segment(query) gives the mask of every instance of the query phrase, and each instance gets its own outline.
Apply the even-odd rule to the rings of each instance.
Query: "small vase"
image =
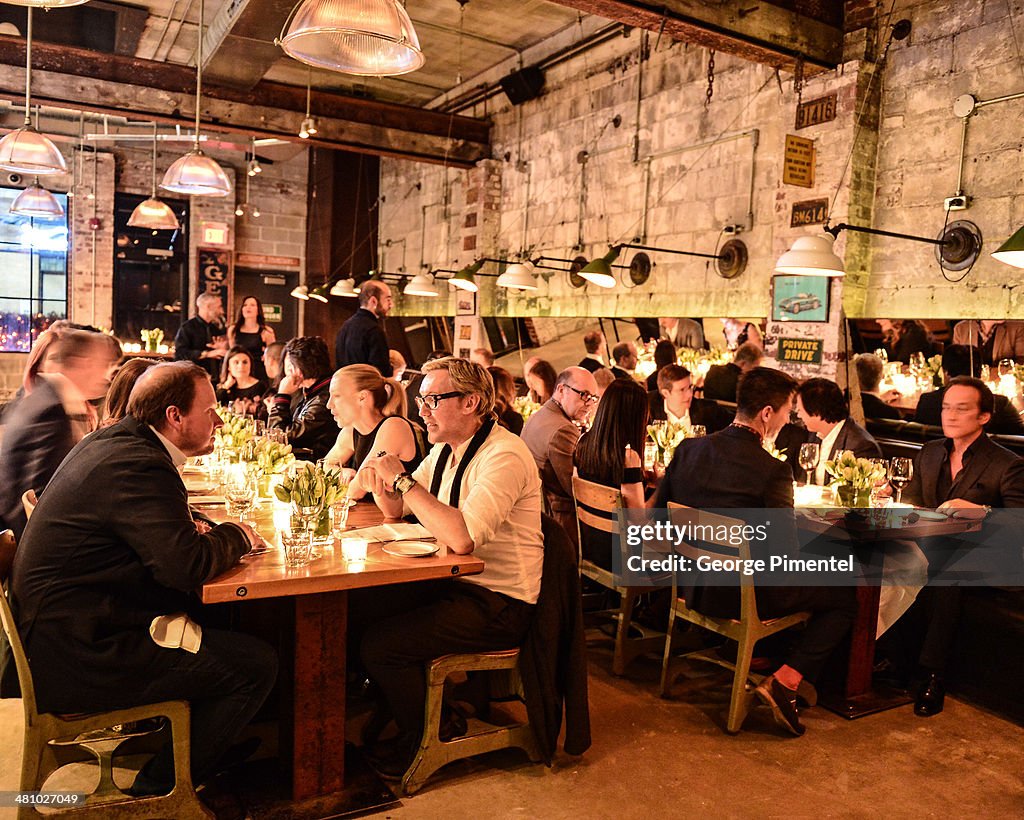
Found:
[[[839,485],[837,488],[837,495],[840,507],[857,508],[867,508],[871,506],[870,502],[871,492],[869,488],[857,488],[850,485]]]
[[[156,339],[151,337],[147,339],[146,346],[147,352],[158,352],[159,343]]]

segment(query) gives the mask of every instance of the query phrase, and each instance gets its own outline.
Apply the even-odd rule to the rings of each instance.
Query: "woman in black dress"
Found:
[[[574,466],[577,475],[585,480],[620,489],[626,508],[641,508],[645,506],[642,467],[642,456],[647,433],[648,411],[648,397],[643,387],[633,380],[616,379],[606,389],[600,401],[591,429],[580,438],[574,456]],[[612,569],[612,534],[594,529],[580,522],[582,557],[606,569]]]
[[[249,351],[253,362],[253,375],[260,379],[266,379],[262,356],[265,347],[276,340],[274,330],[266,324],[260,300],[254,296],[246,296],[242,301],[236,322],[227,329],[229,347],[242,347]]]
[[[236,346],[231,348],[225,356],[222,366],[220,381],[216,392],[218,403],[228,406],[235,413],[252,415],[264,419],[266,414],[262,399],[267,389],[267,383],[253,375],[254,361],[251,353],[243,347]]]
[[[513,403],[515,396],[515,382],[510,372],[500,366],[491,366],[487,368],[495,385],[495,405],[494,412],[500,424],[516,435],[520,435],[524,426],[524,421],[521,415],[515,410]]]
[[[375,456],[383,452],[398,456],[407,471],[412,472],[423,458],[426,450],[426,438],[424,429],[406,417],[407,403],[405,390],[394,378],[384,378],[374,366],[356,363],[340,369],[334,376],[328,406],[341,430],[335,444],[325,458],[325,466],[332,468],[342,467],[350,480],[349,497],[359,499],[367,492],[358,483],[355,474],[368,456]]]

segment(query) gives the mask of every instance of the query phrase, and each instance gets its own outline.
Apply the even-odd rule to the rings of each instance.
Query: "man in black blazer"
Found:
[[[980,370],[980,350],[963,345],[949,345],[943,353],[942,361],[943,381],[947,383],[956,377],[972,375]],[[985,433],[992,434],[1024,435],[1024,424],[1019,413],[1004,395],[993,395],[994,403],[990,420],[985,426]],[[944,388],[939,390],[921,394],[913,419],[918,423],[937,426],[941,425],[941,410],[943,403]]]
[[[219,378],[223,359],[227,351],[226,330],[224,322],[224,304],[221,296],[210,292],[201,293],[196,301],[197,315],[185,321],[181,326],[175,336],[175,359],[193,361],[209,373],[214,382]]]
[[[760,346],[752,342],[748,342],[737,348],[732,362],[722,365],[714,365],[710,367],[705,377],[703,385],[703,395],[704,399],[733,402],[737,400],[737,387],[742,375],[759,366],[763,357],[763,351]]]
[[[205,582],[229,568],[263,540],[247,525],[231,523],[213,526],[192,521],[187,492],[177,469],[188,456],[212,452],[214,430],[221,425],[211,382],[205,372],[192,362],[158,364],[141,376],[132,393],[125,420],[85,438],[65,459],[40,498],[16,553],[11,586],[12,607],[29,657],[40,711],[52,712],[104,711],[173,699],[190,701],[193,778],[199,783],[215,771],[218,760],[263,702],[276,677],[276,654],[268,644],[242,634],[201,628],[187,616],[196,603],[193,593]],[[132,788],[137,795],[167,793],[174,784],[172,751],[169,744],[141,770]]]
[[[797,392],[796,405],[797,413],[810,435],[808,441],[819,441],[822,445],[818,464],[815,471],[815,484],[823,485],[826,481],[825,462],[834,459],[844,451],[849,450],[858,458],[882,458],[881,447],[871,434],[849,417],[849,405],[841,390],[835,382],[824,378],[811,378],[801,384]]]
[[[969,377],[955,377],[946,385],[942,403],[942,427],[947,438],[926,442],[915,459],[913,477],[904,494],[904,499],[919,506],[951,512],[961,510],[977,511],[969,514],[985,515],[986,507],[1024,508],[1024,460],[991,441],[983,430],[993,412],[993,395],[983,381]],[[908,622],[923,616],[927,626],[918,661],[924,679],[917,695],[914,713],[926,717],[942,712],[944,703],[944,673],[958,624],[961,605],[960,586],[928,584],[905,616]],[[929,560],[929,578],[934,578],[963,555],[955,540],[934,538],[919,544]]]
[[[740,381],[735,422],[722,431],[703,438],[686,439],[679,445],[658,490],[655,507],[665,507],[670,501],[701,509],[764,509],[793,507],[792,474],[788,465],[770,455],[761,445],[764,437],[774,437],[790,417],[796,382],[785,373],[767,368],[754,368]],[[795,705],[797,687],[804,677],[814,680],[832,651],[848,633],[857,611],[854,588],[764,587],[757,589],[757,604],[760,617],[768,618],[808,609],[813,614],[780,668],[757,688],[758,695],[770,706],[777,721],[794,735],[804,733]],[[698,586],[688,600],[695,609],[711,616],[730,617],[738,612],[739,592],[736,587]],[[790,533],[772,532],[776,544],[796,543],[795,529]]]
[[[335,339],[336,365],[338,369],[351,364],[368,364],[377,368],[383,376],[390,377],[392,373],[387,339],[382,323],[393,305],[393,298],[389,285],[376,280],[368,280],[361,285],[358,298],[359,308],[340,328]]]
[[[878,393],[879,388],[884,369],[884,365],[879,357],[870,353],[857,355],[855,365],[859,384],[862,408],[866,419],[885,419],[898,420],[902,417],[896,408],[888,404]]]
[[[647,392],[651,421],[667,421],[673,424],[681,424],[687,427],[694,425],[703,425],[709,434],[724,428],[731,422],[733,414],[713,402],[694,399],[690,371],[679,365],[669,364],[658,371],[657,378],[658,389]]]
[[[592,373],[606,366],[602,356],[606,347],[606,343],[604,335],[601,331],[592,331],[584,335],[583,339],[586,352],[585,356],[577,365],[587,370]]]
[[[632,374],[636,367],[638,362],[638,354],[636,346],[633,342],[626,341],[618,343],[612,350],[612,356],[615,364],[611,369],[616,379],[634,379]]]

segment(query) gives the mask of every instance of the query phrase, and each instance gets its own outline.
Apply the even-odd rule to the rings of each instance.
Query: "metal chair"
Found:
[[[0,593],[0,620],[14,657],[21,689],[25,723],[20,791],[40,791],[52,773],[71,763],[95,759],[99,769],[99,780],[96,788],[79,805],[59,809],[59,816],[105,820],[120,818],[211,818],[213,814],[201,804],[192,785],[190,769],[190,719],[188,702],[171,701],[100,713],[65,715],[38,712],[30,669],[6,595]],[[102,730],[155,717],[164,717],[169,721],[174,747],[175,785],[170,794],[136,798],[121,791],[112,780],[113,758],[118,746],[134,734],[113,734]],[[15,545],[13,533],[7,530],[0,534],[0,554],[13,553]],[[31,804],[18,808],[18,820],[41,816]]]
[[[759,640],[808,620],[810,612],[798,612],[766,620],[760,618],[757,611],[756,592],[752,576],[736,571],[734,575],[740,591],[739,618],[724,618],[708,616],[689,608],[678,587],[678,576],[673,574],[672,597],[663,656],[660,695],[667,699],[678,672],[674,670],[676,664],[685,659],[707,661],[734,671],[726,731],[733,734],[739,731],[749,710],[753,689],[764,677],[750,672],[754,648]],[[720,656],[716,649],[704,649],[673,657],[670,635],[677,617],[736,642],[737,651],[735,664]],[[700,542],[703,546],[699,547],[683,542],[676,547],[679,553],[696,564],[698,558],[750,560],[750,544],[744,537],[739,545],[712,537]],[[746,522],[706,512],[670,502],[668,506],[670,518],[675,521],[674,513],[683,512],[688,523],[711,526],[705,532],[737,532],[734,528],[745,526]],[[800,693],[808,700],[816,697],[809,687]]]
[[[601,586],[620,595],[620,603],[617,609],[592,614],[607,617],[617,622],[611,671],[617,676],[623,675],[628,664],[638,657],[659,650],[663,644],[666,633],[633,623],[633,613],[638,597],[653,590],[649,587],[635,587],[623,585],[620,578],[610,571],[582,558],[582,551],[579,562],[581,575]],[[613,533],[617,530],[619,510],[624,506],[621,491],[574,476],[572,480],[577,513],[578,544],[583,544],[582,523],[605,533]],[[629,638],[630,630],[641,633],[639,638]]]

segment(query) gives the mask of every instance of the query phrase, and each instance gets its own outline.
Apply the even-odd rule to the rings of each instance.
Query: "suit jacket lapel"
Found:
[[[951,489],[951,497],[964,497],[964,493],[977,483],[982,477],[988,468],[991,461],[991,451],[990,444],[986,438],[983,446],[976,449],[973,453],[969,463],[964,466],[956,478]]]

